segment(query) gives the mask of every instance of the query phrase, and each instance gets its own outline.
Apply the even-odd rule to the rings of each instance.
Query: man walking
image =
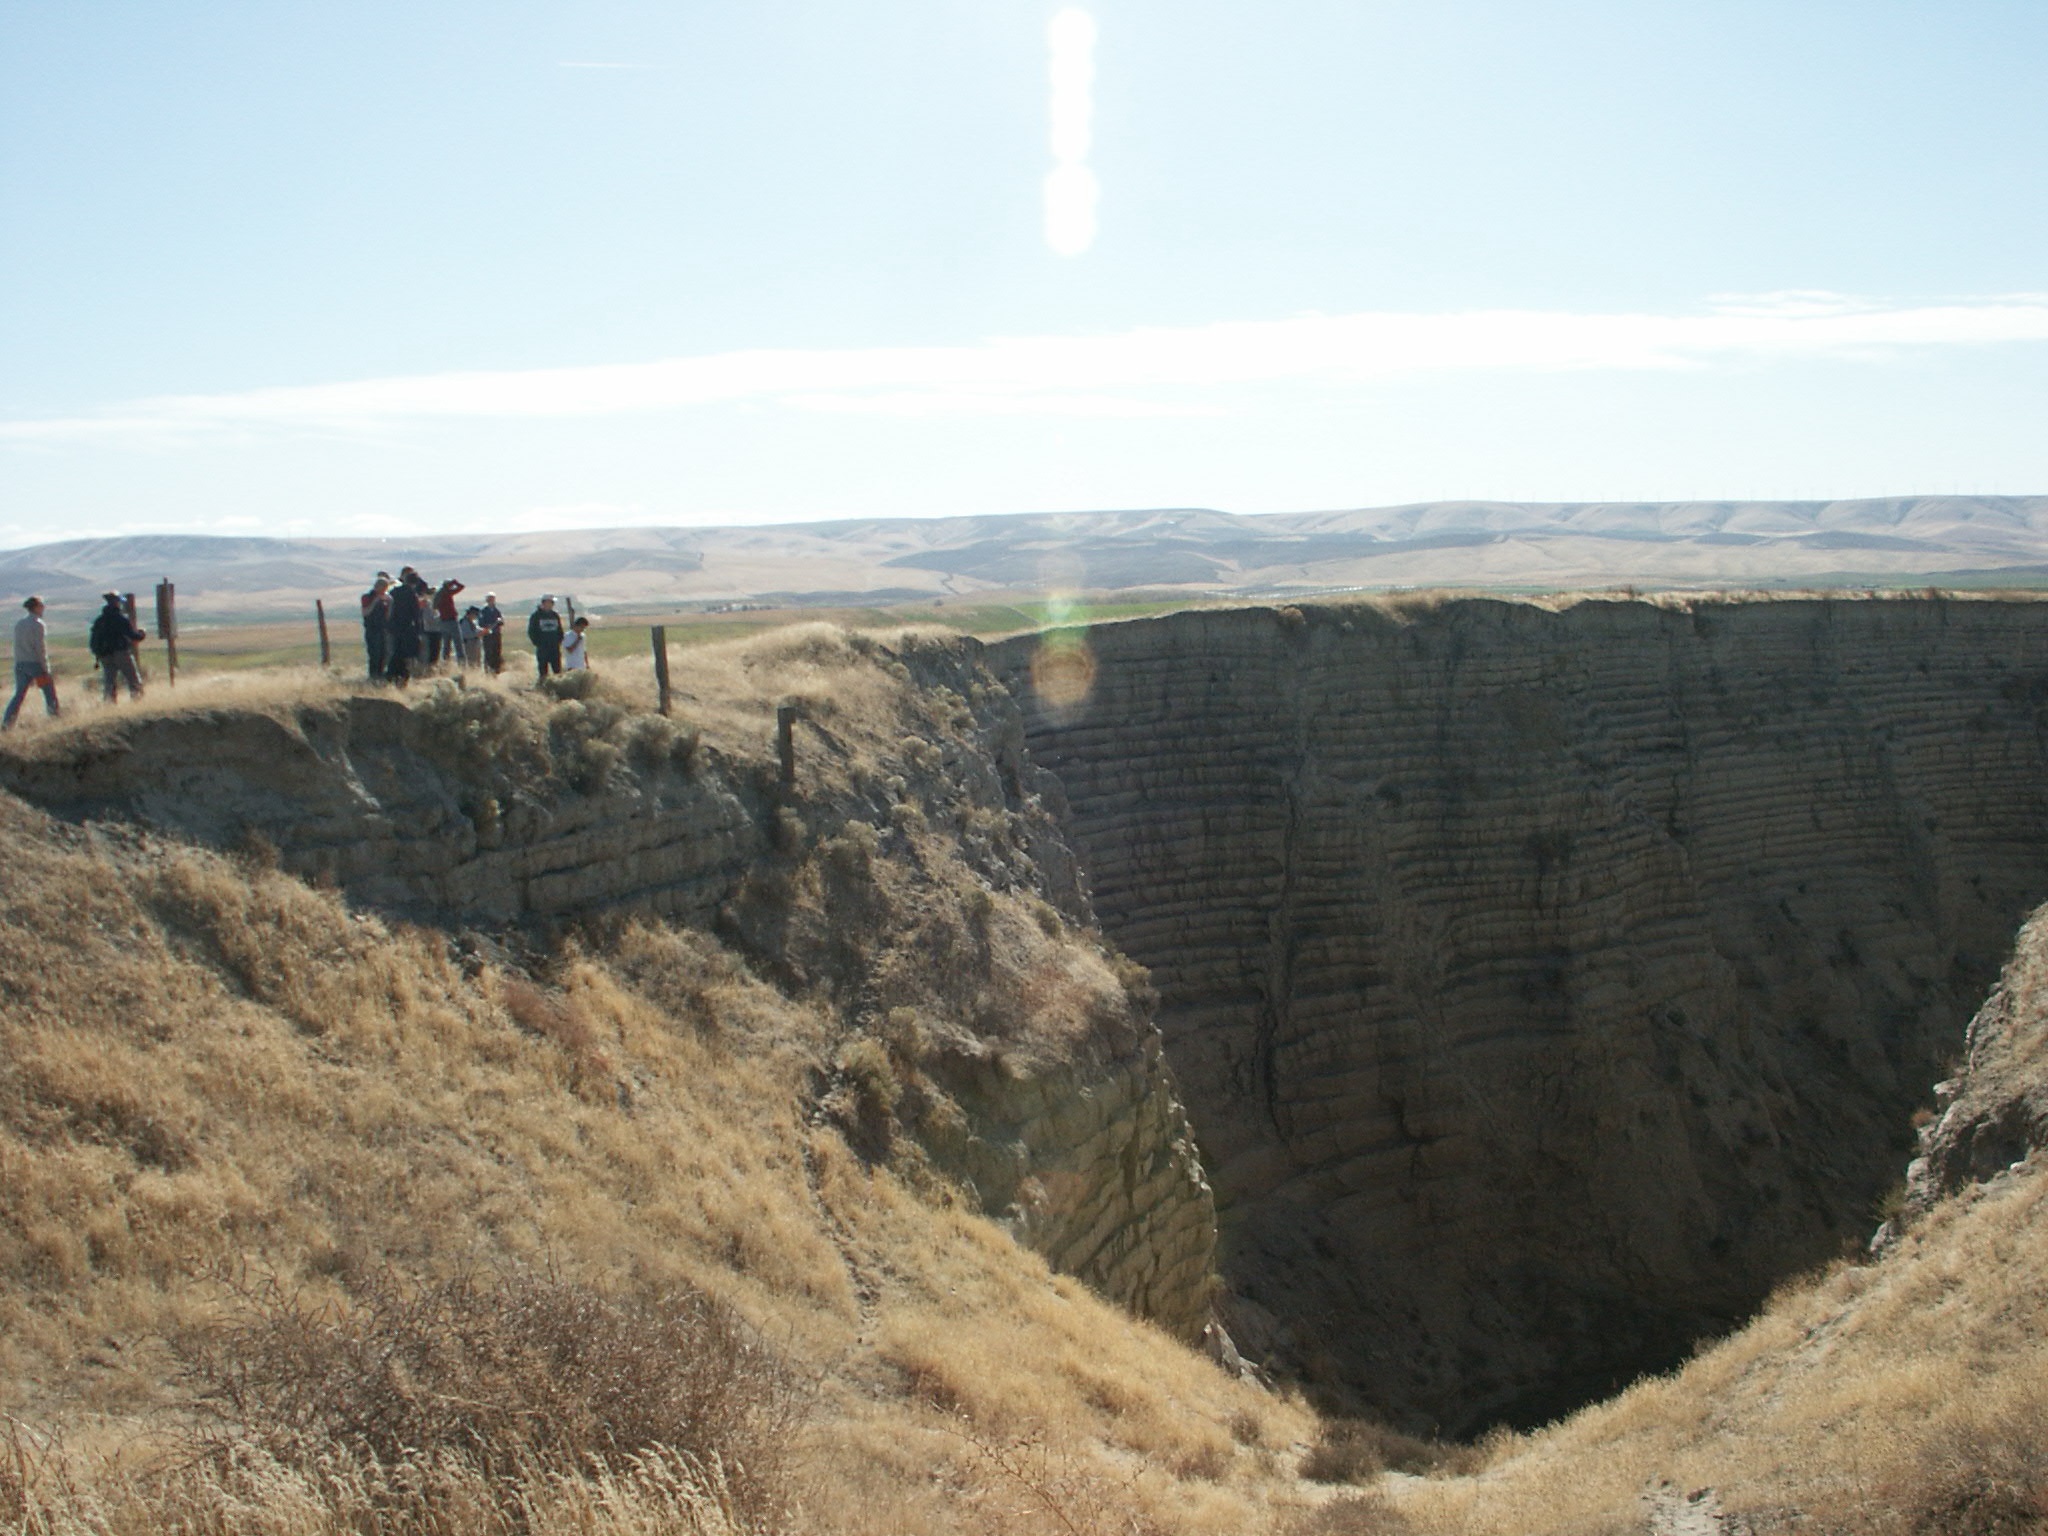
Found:
[[[534,649],[537,668],[537,681],[544,680],[551,672],[558,675],[562,672],[561,650],[564,628],[561,616],[555,611],[553,594],[544,594],[539,600],[539,605],[529,618],[527,632]]]
[[[133,647],[146,638],[146,632],[133,624],[126,614],[120,594],[109,590],[103,596],[105,606],[94,622],[89,633],[89,647],[103,670],[105,700],[110,703],[117,699],[117,683],[125,679],[131,699],[139,699],[144,691]]]
[[[40,597],[32,595],[25,600],[26,616],[16,622],[13,633],[13,652],[16,689],[0,721],[0,729],[11,729],[16,723],[22,703],[31,687],[39,687],[43,693],[47,715],[54,717],[62,713],[47,656],[47,635],[43,619],[44,605]]]

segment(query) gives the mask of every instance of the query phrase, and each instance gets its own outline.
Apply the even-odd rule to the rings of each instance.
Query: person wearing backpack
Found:
[[[111,704],[117,697],[117,684],[125,679],[131,698],[140,698],[144,691],[133,646],[147,638],[146,632],[133,624],[125,612],[120,594],[109,590],[103,596],[105,606],[93,622],[89,634],[89,648],[103,671],[105,700]]]

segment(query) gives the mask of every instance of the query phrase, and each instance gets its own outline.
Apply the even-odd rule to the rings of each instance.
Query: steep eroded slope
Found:
[[[1110,936],[1155,973],[1168,1045],[1217,1189],[1239,1341],[1347,1399],[1455,1430],[1542,1419],[1682,1356],[1693,1340],[1743,1317],[1779,1278],[1868,1233],[1873,1202],[1898,1175],[1910,1115],[1953,1052],[2020,916],[2048,890],[2048,799],[2043,790],[2048,611],[2029,603],[1894,600],[1541,606],[1475,600],[1393,616],[1368,607],[1189,614],[1095,629],[1081,650],[1013,640],[994,659],[1025,706],[1031,756],[1064,782],[1073,837]]]

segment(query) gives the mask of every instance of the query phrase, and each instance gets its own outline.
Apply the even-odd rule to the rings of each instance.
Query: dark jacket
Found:
[[[131,624],[120,604],[109,601],[95,619],[89,634],[89,645],[94,658],[104,660],[131,649],[134,644],[146,638],[145,632]]]
[[[408,583],[402,583],[393,588],[386,630],[393,660],[410,660],[418,654],[421,626],[421,606],[418,589]]]
[[[529,618],[527,630],[529,641],[538,649],[553,651],[559,649],[564,631],[563,617],[557,612],[538,607]]]

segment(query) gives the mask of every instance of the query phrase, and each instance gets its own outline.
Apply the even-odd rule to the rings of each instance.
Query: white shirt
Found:
[[[588,663],[585,634],[571,630],[564,638],[562,645],[562,657],[564,670],[588,669]]]
[[[13,655],[17,666],[26,668],[32,665],[38,676],[49,671],[47,656],[45,623],[38,615],[27,614],[16,622],[13,633]]]

